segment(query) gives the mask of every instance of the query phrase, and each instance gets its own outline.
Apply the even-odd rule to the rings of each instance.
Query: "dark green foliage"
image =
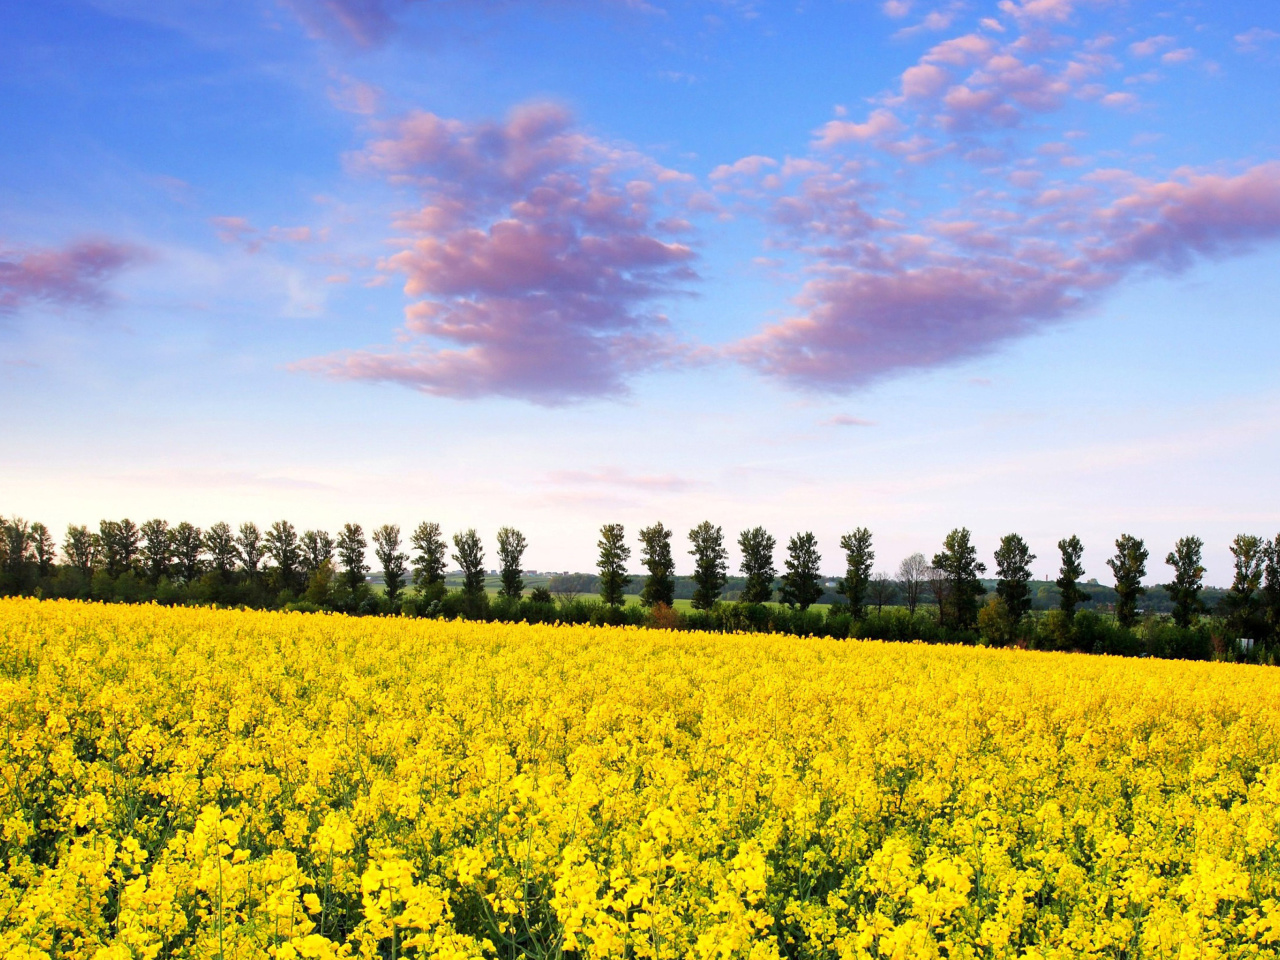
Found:
[[[208,566],[224,580],[228,578],[235,567],[239,557],[235,536],[227,523],[221,521],[213,523],[204,536],[204,548],[209,557]]]
[[[332,561],[334,553],[335,545],[333,538],[324,530],[308,530],[302,535],[301,546],[303,558],[302,567],[305,576],[309,579],[324,563]]]
[[[201,530],[189,522],[183,521],[173,528],[171,539],[174,572],[182,583],[193,583],[203,572],[204,537]]]
[[[657,604],[674,605],[675,569],[671,546],[673,532],[660,522],[640,530],[639,537],[641,544],[641,562],[648,572],[640,596],[642,605],[649,608]]]
[[[773,600],[773,582],[777,575],[774,558],[777,540],[762,527],[758,526],[741,532],[738,543],[742,556],[740,572],[747,579],[741,594],[741,602],[748,604],[763,604]]]
[[[1074,616],[1076,606],[1091,599],[1090,595],[1078,587],[1078,582],[1085,574],[1081,563],[1083,544],[1075,534],[1058,542],[1061,558],[1060,576],[1055,581],[1060,593],[1059,602],[1060,608],[1069,622]]]
[[[986,571],[986,565],[976,560],[976,551],[967,528],[955,528],[944,539],[943,551],[933,556],[932,565],[940,574],[935,592],[938,597],[941,623],[961,631],[970,631],[976,628],[979,598],[987,592],[978,576]]]
[[[237,551],[240,562],[248,580],[255,584],[258,579],[260,565],[264,555],[264,551],[262,537],[256,524],[249,522],[240,525],[236,543]]]
[[[400,527],[393,524],[385,524],[373,532],[374,551],[382,569],[387,600],[394,604],[398,600],[406,578],[408,556],[400,551],[401,541]]]
[[[1269,638],[1273,644],[1280,636],[1280,533],[1267,544],[1262,593]]]
[[[996,571],[998,580],[996,592],[999,599],[1003,601],[1010,621],[1015,625],[1031,610],[1031,596],[1029,586],[1031,575],[1030,565],[1036,558],[1020,535],[1013,533],[1003,537],[994,555],[997,567]]]
[[[553,604],[554,600],[550,591],[545,587],[540,586],[532,589],[528,598],[531,603],[536,604]]]
[[[1205,609],[1200,595],[1203,589],[1203,578],[1205,570],[1202,564],[1203,541],[1194,535],[1178,539],[1173,550],[1168,554],[1165,562],[1174,568],[1174,580],[1164,586],[1174,603],[1173,619],[1177,626],[1184,629],[1190,627],[1195,616]]]
[[[28,589],[31,540],[30,533],[30,525],[24,520],[15,517],[7,520],[0,518],[0,571],[4,578],[6,591],[23,592]]]
[[[1234,576],[1231,589],[1222,602],[1222,611],[1226,617],[1228,628],[1238,636],[1258,640],[1262,639],[1267,633],[1266,612],[1263,606],[1263,586],[1269,545],[1259,536],[1240,534],[1233,540],[1230,549],[1234,559]]]
[[[692,599],[692,607],[697,610],[710,610],[719,598],[726,582],[728,556],[721,527],[712,525],[709,521],[704,521],[689,532],[688,537],[691,544],[690,554],[694,557],[694,569],[693,578],[697,586]]]
[[[278,587],[283,591],[288,591],[296,594],[302,590],[301,576],[302,556],[301,546],[296,530],[290,522],[282,520],[273,523],[269,531],[263,536],[263,550],[275,563],[275,574]]]
[[[865,613],[865,600],[869,585],[875,554],[872,548],[872,534],[866,527],[859,527],[841,537],[840,544],[846,555],[846,572],[836,591],[847,598],[852,616],[856,619],[861,619]]]
[[[1143,541],[1125,533],[1116,540],[1117,555],[1107,561],[1115,579],[1117,622],[1123,627],[1132,627],[1137,619],[1136,601],[1146,590],[1140,583],[1146,572],[1145,564],[1149,554]]]
[[[817,549],[817,540],[813,533],[808,532],[792,536],[788,543],[788,554],[782,579],[780,598],[783,603],[803,611],[819,599],[824,594],[819,571],[821,559]]]
[[[173,556],[173,539],[168,523],[161,519],[153,519],[143,523],[140,529],[142,540],[139,555],[144,573],[152,585],[158,584],[159,580],[168,574]]]
[[[472,603],[477,602],[479,597],[485,594],[484,550],[480,538],[475,529],[473,528],[454,535],[453,540],[455,551],[452,558],[462,571],[464,583],[463,591]]]
[[[52,537],[48,529],[42,522],[32,522],[28,536],[36,575],[42,579],[51,575],[56,557],[56,548]]]
[[[353,593],[360,587],[365,585],[368,568],[366,561],[367,542],[360,524],[346,523],[343,527],[337,539],[336,548],[344,579],[348,589]]]
[[[527,548],[527,541],[523,534],[511,527],[502,527],[497,534],[498,551],[500,563],[501,595],[508,600],[519,600],[522,595],[524,587],[522,562],[524,553]]]
[[[413,574],[414,583],[421,588],[432,588],[443,584],[446,566],[447,546],[440,525],[434,522],[421,522],[409,540],[415,551]]]
[[[626,573],[626,564],[631,555],[631,549],[626,544],[623,524],[605,524],[600,530],[598,569],[601,599],[607,606],[619,607],[623,604],[625,590],[631,579]]]
[[[91,578],[100,561],[100,541],[98,535],[89,531],[86,526],[69,525],[63,546],[63,554],[67,564],[75,569],[86,580]]]
[[[131,568],[138,554],[140,535],[137,527],[128,518],[121,521],[101,521],[99,535],[107,574],[113,578],[118,577]]]

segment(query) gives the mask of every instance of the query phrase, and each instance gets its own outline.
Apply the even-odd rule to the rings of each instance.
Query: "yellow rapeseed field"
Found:
[[[580,627],[553,627],[0,600],[0,814],[5,870],[0,882],[0,955],[11,958],[656,957],[1275,957],[1280,939],[1280,673],[1268,668],[874,643]]]

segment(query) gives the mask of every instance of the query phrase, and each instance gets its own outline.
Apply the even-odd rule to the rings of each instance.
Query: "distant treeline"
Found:
[[[693,575],[676,577],[671,530],[658,523],[638,531],[640,577],[627,572],[633,550],[620,523],[601,527],[596,574],[562,574],[526,592],[523,533],[506,526],[496,532],[499,590],[491,597],[486,587],[485,546],[474,528],[446,537],[438,523],[419,523],[404,547],[399,526],[383,525],[367,536],[359,524],[346,524],[336,536],[278,521],[263,531],[254,524],[215,523],[205,531],[187,522],[103,520],[96,530],[70,525],[59,548],[45,525],[0,517],[0,593],[119,602],[148,602],[512,621],[631,624],[680,629],[787,632],[808,635],[972,643],[1132,655],[1243,659],[1274,663],[1280,654],[1280,541],[1242,533],[1229,546],[1236,566],[1230,590],[1205,589],[1201,539],[1184,536],[1165,557],[1169,582],[1146,588],[1148,551],[1143,541],[1126,533],[1115,541],[1116,554],[1107,561],[1115,587],[1084,580],[1083,545],[1076,535],[1057,542],[1061,572],[1053,583],[1033,583],[1029,566],[1036,558],[1021,535],[1002,537],[990,579],[966,528],[952,529],[933,558],[915,552],[892,573],[873,573],[872,532],[860,526],[841,537],[844,576],[823,577],[816,537],[808,531],[789,538],[781,571],[775,565],[779,542],[761,526],[740,532],[740,575],[729,577],[727,544],[722,528],[704,521],[688,533]],[[370,585],[369,552],[377,563],[382,590]],[[461,572],[458,587],[445,584],[450,559]],[[624,603],[634,584],[640,603]],[[691,610],[676,610],[677,599],[690,601]]]

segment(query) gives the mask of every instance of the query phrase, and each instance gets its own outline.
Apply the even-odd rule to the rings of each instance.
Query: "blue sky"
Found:
[[[1280,191],[1280,12],[1265,4],[1066,0],[831,2],[290,0],[53,2],[0,8],[0,296],[1,510],[59,526],[117,516],[268,522],[284,516],[305,527],[438,520],[449,530],[517,525],[529,535],[533,569],[590,568],[600,523],[766,525],[781,538],[812,528],[834,573],[841,532],[871,526],[884,570],[915,549],[931,554],[950,527],[967,524],[988,556],[1002,533],[1021,531],[1051,575],[1059,537],[1081,535],[1088,574],[1104,581],[1111,542],[1124,531],[1148,540],[1150,581],[1178,535],[1203,537],[1211,582],[1229,582],[1231,536],[1277,533]]]

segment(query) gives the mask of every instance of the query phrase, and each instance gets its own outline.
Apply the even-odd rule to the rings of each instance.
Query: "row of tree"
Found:
[[[413,609],[439,612],[447,594],[445,579],[449,559],[461,572],[461,613],[476,609],[486,591],[485,548],[474,528],[446,538],[439,523],[421,522],[410,535],[406,554],[399,526],[386,524],[366,535],[360,524],[346,523],[336,537],[323,530],[299,531],[286,520],[262,530],[248,522],[235,529],[222,521],[202,530],[189,522],[103,520],[97,530],[69,525],[59,553],[50,531],[43,524],[0,518],[0,590],[9,593],[102,596],[102,584],[147,584],[158,597],[184,587],[186,599],[265,606],[308,600],[316,605],[357,612],[396,609],[411,584]],[[985,616],[987,632],[1003,630],[1015,636],[1031,609],[1031,565],[1036,558],[1020,534],[1003,536],[995,553],[996,594],[984,605],[986,564],[979,560],[967,528],[952,529],[931,561],[918,552],[901,561],[896,579],[872,574],[875,555],[871,531],[859,526],[840,538],[845,568],[835,587],[852,622],[865,620],[868,604],[883,605],[890,586],[912,617],[921,603],[935,604],[938,624],[954,632],[974,631]],[[741,604],[762,605],[777,600],[790,609],[805,611],[825,593],[817,540],[811,531],[789,537],[782,570],[774,565],[779,541],[761,526],[739,533]],[[1280,541],[1242,534],[1231,543],[1235,577],[1217,612],[1235,635],[1269,643],[1280,637]],[[723,528],[705,520],[687,533],[694,586],[691,605],[695,611],[711,611],[720,603],[728,580],[729,552]],[[1179,539],[1165,559],[1173,575],[1164,587],[1173,602],[1172,620],[1186,629],[1205,613],[1201,538],[1190,536]],[[658,523],[638,531],[639,561],[645,572],[639,594],[642,608],[674,607],[676,580],[673,530]],[[1149,553],[1142,540],[1125,533],[1107,563],[1115,582],[1115,619],[1122,628],[1136,624]],[[597,568],[601,603],[620,608],[634,578],[628,568],[633,550],[620,523],[601,527]],[[1069,625],[1088,594],[1082,589],[1084,544],[1074,535],[1057,542],[1061,568],[1056,581],[1061,617]],[[517,602],[525,595],[523,560],[529,543],[520,531],[504,526],[496,535],[501,600]],[[373,603],[368,582],[370,542],[384,585],[384,600]],[[529,599],[549,604],[551,595],[540,586]]]

